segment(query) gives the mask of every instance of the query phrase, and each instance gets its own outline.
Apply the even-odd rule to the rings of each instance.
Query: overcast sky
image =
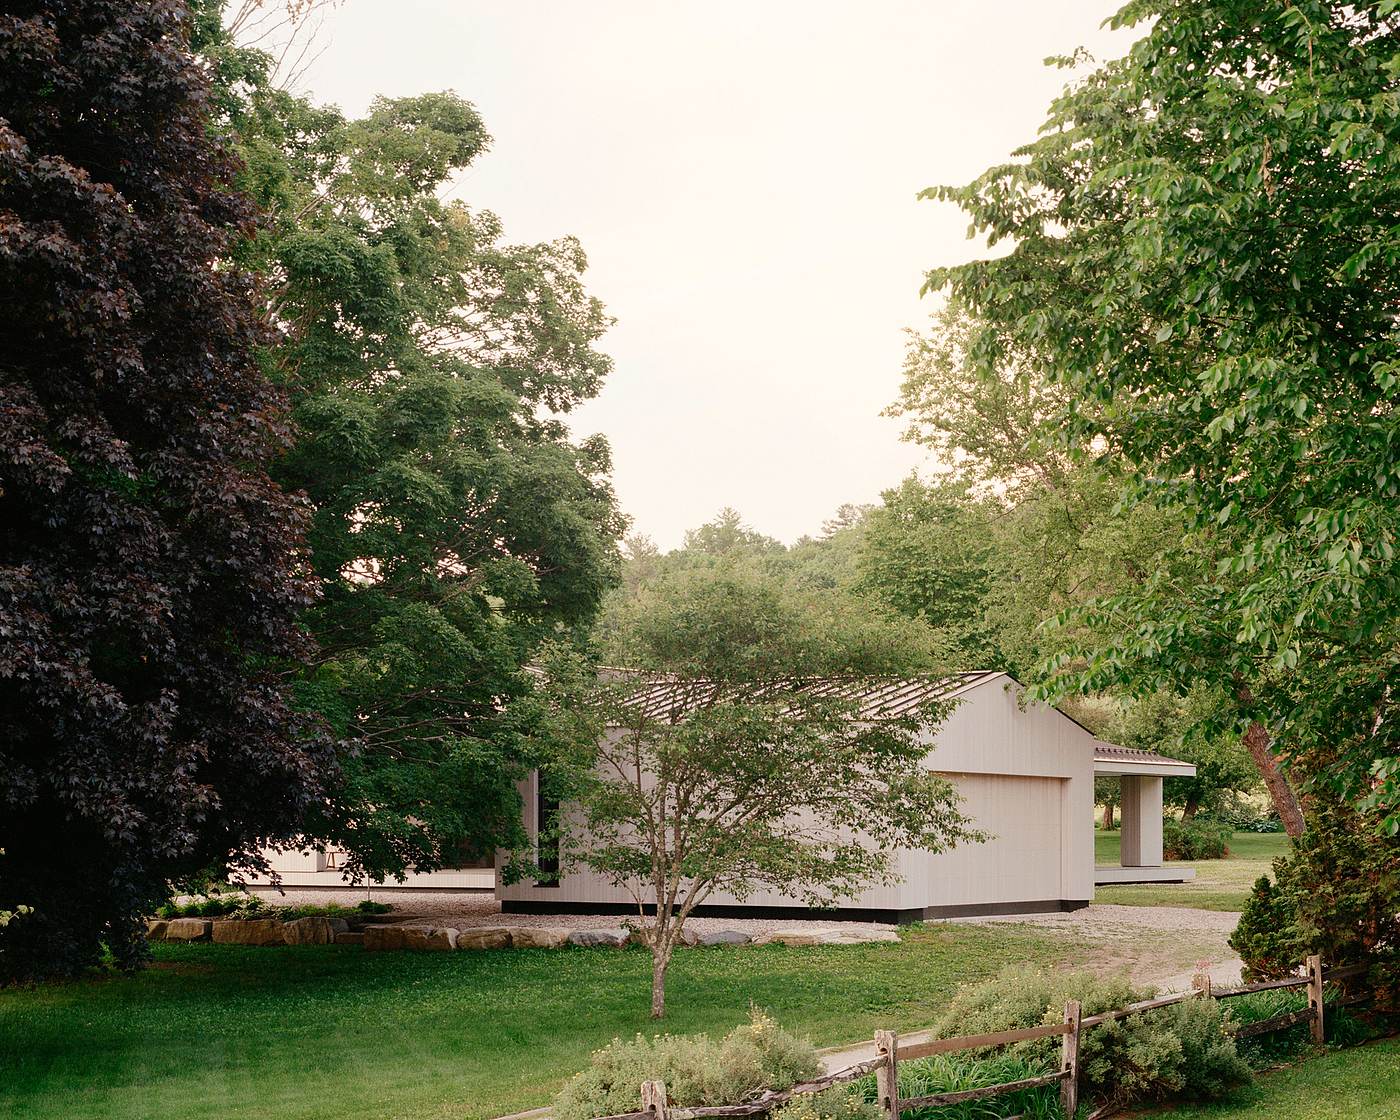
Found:
[[[451,88],[476,105],[496,142],[454,190],[458,198],[501,215],[509,242],[534,242],[575,234],[589,255],[588,287],[618,320],[601,344],[617,363],[600,398],[573,414],[575,435],[603,431],[614,449],[616,491],[635,528],[668,550],[723,506],[734,506],[757,529],[788,542],[812,532],[843,502],[869,502],[925,461],[922,450],[898,441],[899,424],[877,415],[897,395],[906,328],[921,328],[933,306],[918,295],[924,271],[982,254],[956,207],[914,198],[922,187],[967,182],[1034,136],[1068,73],[1043,66],[1042,58],[1084,46],[1099,60],[1124,54],[1137,32],[1099,30],[1117,0],[747,0],[345,0],[325,21],[325,49],[300,83],[317,98],[358,116],[373,98]]]

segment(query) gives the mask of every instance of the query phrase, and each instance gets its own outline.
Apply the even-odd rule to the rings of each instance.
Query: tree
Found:
[[[560,416],[597,394],[611,362],[593,346],[610,321],[581,283],[586,257],[573,239],[526,247],[503,244],[498,218],[437,197],[491,142],[474,107],[450,92],[374,101],[366,118],[354,121],[271,86],[266,55],[236,47],[218,22],[222,5],[210,0],[202,9],[202,49],[220,80],[224,111],[247,164],[242,181],[271,215],[242,258],[274,285],[268,313],[283,337],[265,356],[292,399],[299,441],[272,469],[285,488],[305,491],[315,509],[309,537],[319,600],[302,618],[321,648],[294,683],[298,699],[344,735],[343,785],[306,826],[306,839],[348,850],[347,873],[375,877],[453,865],[525,843],[515,780],[531,766],[540,713],[525,666],[542,640],[591,622],[618,576],[617,542],[626,527],[608,482],[609,448],[601,435],[574,441]]]
[[[995,370],[1006,354],[1064,398],[1059,424],[1066,450],[1112,465],[1127,482],[1129,500],[1169,503],[1187,513],[1188,543],[1229,549],[1192,587],[1159,577],[1105,603],[1088,622],[1116,639],[1084,649],[1087,669],[1067,657],[1060,687],[1186,688],[1199,679],[1231,691],[1235,720],[1277,799],[1288,800],[1269,743],[1291,756],[1294,772],[1394,810],[1400,795],[1400,753],[1390,685],[1397,646],[1396,499],[1400,486],[1395,402],[1400,341],[1394,329],[1399,262],[1396,83],[1400,14],[1392,0],[1350,4],[1191,0],[1130,3],[1112,23],[1156,22],[1125,58],[1098,68],[1056,100],[1041,139],[968,186],[925,192],[961,205],[989,242],[1013,241],[1011,254],[930,273],[926,289],[948,288],[982,324],[971,358],[978,369]]]
[[[0,979],[78,973],[99,959],[104,942],[124,968],[136,966],[145,950],[138,920],[176,878],[220,861],[258,867],[260,846],[295,834],[329,788],[334,755],[313,721],[295,715],[277,670],[312,653],[296,618],[315,598],[304,563],[306,510],[271,481],[260,465],[287,446],[289,429],[285,400],[264,378],[254,353],[271,339],[255,312],[256,288],[230,256],[252,230],[257,211],[230,188],[236,162],[207,132],[208,84],[186,49],[184,11],[178,3],[85,2],[13,5],[0,18],[0,391],[0,865],[0,910],[24,901],[35,910],[6,928]]]
[[[1119,481],[1110,469],[1079,463],[1056,440],[1056,415],[1066,402],[1056,387],[1040,384],[1011,349],[1001,354],[999,364],[985,369],[974,360],[986,328],[953,301],[936,313],[926,334],[910,332],[900,396],[885,414],[908,421],[904,440],[924,444],[949,469],[929,482],[913,477],[883,495],[885,505],[872,513],[861,558],[862,587],[907,614],[920,616],[949,631],[967,664],[1006,669],[1028,684],[1038,678],[1040,663],[1086,638],[1082,630],[1044,625],[1068,609],[1142,582],[1159,567],[1165,549],[1179,541],[1183,522],[1179,511],[1138,505],[1119,509]],[[1193,579],[1195,570],[1178,563],[1173,575]]]
[[[987,628],[986,604],[996,582],[996,516],[1005,511],[997,503],[975,499],[967,483],[948,479],[926,484],[913,474],[901,486],[883,492],[884,504],[870,513],[857,562],[859,589],[876,596],[899,613],[918,619],[943,634],[965,668],[1010,668]]]
[[[960,841],[984,840],[955,809],[960,799],[952,785],[922,768],[928,748],[918,735],[947,709],[930,704],[919,716],[889,717],[866,711],[861,692],[872,676],[928,666],[927,632],[839,594],[795,596],[777,584],[740,571],[697,572],[662,584],[635,605],[621,604],[609,632],[609,661],[628,667],[595,677],[557,671],[556,688],[568,753],[563,770],[578,777],[565,796],[577,809],[562,813],[562,862],[586,866],[632,892],[653,961],[652,1016],[663,1014],[666,970],[689,913],[717,890],[743,898],[760,888],[777,889],[818,906],[892,878],[891,848],[942,850]]]

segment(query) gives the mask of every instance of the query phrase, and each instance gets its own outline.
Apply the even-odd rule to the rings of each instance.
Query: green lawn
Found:
[[[207,945],[158,945],[155,967],[139,975],[0,993],[0,1118],[171,1120],[205,1116],[228,1120],[376,1120],[495,1116],[545,1104],[565,1078],[583,1067],[590,1052],[616,1037],[654,1031],[649,1017],[650,955],[643,950],[521,950],[443,954],[368,954],[354,947],[245,948]],[[794,949],[777,946],[678,953],[669,975],[666,1031],[723,1033],[746,1018],[751,1001],[821,1046],[867,1039],[879,1027],[908,1030],[927,1025],[957,982],[981,979],[1011,960],[1055,962],[1078,948],[1071,939],[1031,927],[951,925],[909,931],[901,944]]]
[[[1287,854],[1290,842],[1285,834],[1260,834],[1239,832],[1230,840],[1231,859],[1188,861],[1182,865],[1196,868],[1195,882],[1180,884],[1130,884],[1101,886],[1096,889],[1095,902],[1140,906],[1178,906],[1227,911],[1240,911],[1258,876],[1270,873],[1273,859]],[[1115,865],[1119,863],[1121,834],[1095,831],[1095,862],[1099,865]]]
[[[1169,1115],[1172,1120],[1331,1120],[1379,1120],[1400,1117],[1400,1039],[1391,1039],[1364,1046],[1325,1054],[1292,1067],[1263,1074],[1253,1086],[1238,1091],[1226,1100],[1209,1105],[1180,1107],[1169,1113],[1155,1111],[1142,1113],[1143,1118]]]

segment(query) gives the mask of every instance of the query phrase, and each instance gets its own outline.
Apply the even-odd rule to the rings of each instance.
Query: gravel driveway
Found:
[[[1198,961],[1206,961],[1216,986],[1238,982],[1240,963],[1225,943],[1240,918],[1238,913],[1176,907],[1142,907],[1094,904],[1074,912],[954,919],[959,924],[1024,923],[1073,933],[1075,942],[1086,946],[1083,958],[1071,962],[1105,975],[1126,971],[1136,980],[1170,990],[1187,988]],[[373,888],[369,897],[395,905],[397,913],[413,915],[410,924],[440,924],[462,929],[477,926],[511,925],[524,927],[617,928],[624,915],[502,915],[499,903],[488,893],[426,891],[418,889]],[[692,917],[686,925],[700,935],[730,928],[756,936],[778,929],[893,929],[889,924],[840,922],[827,919],[759,919]],[[266,887],[255,892],[276,905],[324,905],[331,901],[350,907],[367,897],[364,887],[329,890],[287,890],[283,896]]]

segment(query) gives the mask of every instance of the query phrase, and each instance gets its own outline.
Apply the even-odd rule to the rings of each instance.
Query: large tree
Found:
[[[590,623],[617,577],[617,542],[625,526],[608,481],[609,449],[601,435],[573,440],[563,418],[575,405],[596,395],[612,363],[594,347],[610,320],[581,283],[587,259],[574,239],[524,246],[506,245],[496,216],[438,196],[488,147],[491,139],[473,106],[450,92],[376,101],[359,121],[273,87],[266,56],[233,44],[218,21],[222,3],[210,0],[201,6],[200,44],[217,79],[222,113],[247,164],[242,180],[270,216],[243,259],[270,279],[269,318],[282,334],[265,358],[293,400],[298,445],[272,467],[275,479],[309,496],[315,512],[309,538],[320,599],[303,617],[321,651],[294,683],[298,697],[352,743],[342,759],[344,785],[307,826],[307,838],[349,850],[349,870],[379,876],[450,866],[523,842],[515,780],[529,763],[538,712],[524,668],[542,638]]]
[[[939,849],[987,838],[958,812],[955,786],[923,768],[928,746],[919,734],[949,710],[936,702],[915,716],[882,714],[864,693],[877,677],[930,669],[929,630],[841,592],[799,590],[736,565],[673,574],[633,600],[616,599],[601,653],[614,668],[595,676],[560,658],[555,673],[563,779],[555,790],[567,803],[560,820],[562,862],[583,865],[631,892],[638,905],[638,924],[653,955],[652,1016],[663,1014],[667,966],[690,913],[717,891],[743,898],[763,888],[823,905],[893,878],[892,848]]]
[[[1130,3],[1113,23],[1156,22],[1126,57],[1089,73],[1055,103],[1041,139],[969,186],[927,192],[962,205],[989,240],[1015,243],[1008,255],[930,273],[928,288],[948,287],[983,323],[972,359],[989,370],[1009,355],[1065,398],[1059,424],[1067,447],[1111,461],[1127,480],[1130,498],[1169,502],[1186,511],[1191,542],[1226,543],[1222,561],[1187,588],[1161,577],[1107,603],[1092,622],[1117,638],[1093,650],[1075,685],[1184,688],[1201,679],[1229,690],[1247,742],[1276,795],[1282,794],[1269,737],[1315,779],[1393,810],[1400,795],[1394,680],[1397,650],[1396,532],[1400,474],[1395,405],[1400,338],[1395,328],[1400,277],[1400,108],[1400,7],[1392,0],[1357,3],[1189,0]]]
[[[263,376],[254,351],[270,342],[250,276],[229,259],[253,228],[257,211],[230,188],[236,163],[208,132],[209,85],[187,51],[185,11],[178,3],[77,0],[65,4],[11,3],[0,9],[0,640],[0,907],[33,906],[5,928],[0,978],[76,972],[98,959],[104,942],[125,967],[141,957],[138,917],[178,877],[217,861],[255,865],[260,845],[294,835],[324,795],[333,760],[326,741],[292,711],[277,668],[312,652],[296,617],[313,603],[315,588],[303,563],[306,510],[269,480],[259,464],[286,447],[290,429],[285,401]]]

